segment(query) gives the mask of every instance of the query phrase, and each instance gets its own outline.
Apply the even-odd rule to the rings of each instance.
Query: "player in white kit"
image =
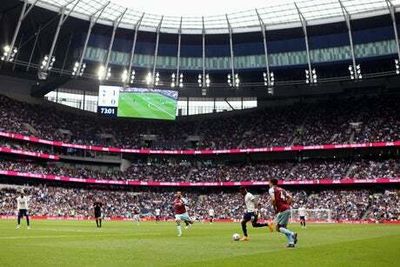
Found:
[[[306,228],[306,210],[303,206],[299,208],[298,211],[299,215],[300,223],[303,228]]]
[[[156,223],[160,221],[161,211],[158,207],[157,209],[156,207],[155,212]]]
[[[18,212],[17,223],[17,227],[15,228],[19,229],[20,227],[20,222],[22,217],[25,216],[26,218],[27,228],[30,229],[30,223],[28,211],[28,197],[25,196],[23,192],[21,192],[19,197],[17,197],[17,206]]]
[[[256,209],[256,201],[257,203],[255,196],[249,192],[248,192],[246,188],[240,188],[240,193],[244,196],[244,200],[246,208],[246,210],[243,216],[241,223],[243,234],[244,236],[239,240],[243,241],[247,241],[249,240],[247,232],[247,222],[251,221],[253,227],[257,228],[262,227],[268,227],[271,233],[273,231],[273,227],[271,224],[265,223],[259,223],[257,222],[258,218],[258,213]]]
[[[215,212],[213,208],[210,208],[208,212],[209,214],[209,219],[211,225],[214,221],[215,216]]]

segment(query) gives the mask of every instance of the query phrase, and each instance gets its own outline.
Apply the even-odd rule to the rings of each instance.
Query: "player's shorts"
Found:
[[[299,216],[300,220],[305,220],[305,216],[300,216],[300,218]]]
[[[247,222],[250,221],[256,221],[258,218],[257,214],[254,212],[248,212],[244,213],[243,217],[243,221]]]
[[[28,211],[25,209],[20,209],[18,213],[18,216],[21,217],[25,216],[29,216]]]
[[[95,214],[95,218],[101,218],[102,216],[101,212],[98,213],[97,211]]]
[[[175,214],[175,218],[176,220],[187,221],[191,221],[190,217],[189,217],[188,213],[184,213],[182,214]]]
[[[287,226],[289,221],[290,215],[290,209],[287,210],[282,212],[279,212],[276,217],[276,224],[282,226]]]

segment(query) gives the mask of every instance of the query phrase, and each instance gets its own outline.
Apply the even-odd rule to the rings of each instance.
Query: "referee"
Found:
[[[18,212],[17,223],[17,227],[15,228],[19,229],[20,227],[20,222],[22,217],[25,216],[26,218],[27,228],[30,229],[30,224],[28,210],[28,198],[25,196],[23,191],[21,191],[19,197],[17,197],[17,206]]]
[[[95,202],[94,205],[94,213],[96,221],[96,226],[99,228],[103,227],[102,226],[102,214],[101,210],[102,206],[102,203],[98,202]]]

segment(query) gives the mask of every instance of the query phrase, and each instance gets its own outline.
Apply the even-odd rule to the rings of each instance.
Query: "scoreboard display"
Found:
[[[100,86],[98,98],[98,113],[106,115],[117,116],[118,109],[119,97],[120,88],[115,86]]]
[[[105,86],[101,85],[99,88],[98,101],[98,113],[105,116],[118,117],[143,118],[151,119],[172,120],[176,120],[176,111],[178,96],[178,91],[169,90],[140,88],[127,88],[116,86]]]

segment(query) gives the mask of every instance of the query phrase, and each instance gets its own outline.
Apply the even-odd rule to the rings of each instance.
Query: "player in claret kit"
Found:
[[[175,212],[175,216],[176,226],[177,224],[178,237],[182,236],[182,232],[181,223],[182,221],[186,223],[186,225],[190,225],[194,223],[193,222],[189,216],[186,209],[186,203],[187,203],[183,197],[182,198],[182,194],[179,190],[176,194],[173,204]]]
[[[139,207],[134,207],[133,212],[133,222],[136,222],[137,225],[140,225],[140,211]]]
[[[251,221],[253,227],[257,228],[262,227],[268,227],[271,233],[273,230],[273,228],[271,224],[265,223],[259,223],[257,222],[258,218],[258,213],[256,209],[256,199],[254,195],[249,192],[248,192],[246,188],[242,187],[241,189],[240,187],[240,192],[244,197],[244,199],[246,207],[246,211],[241,222],[242,229],[243,233],[244,236],[239,240],[243,241],[247,241],[249,240],[247,230],[247,222]]]
[[[297,233],[290,231],[287,227],[289,221],[290,215],[290,206],[292,202],[292,198],[290,194],[286,191],[278,186],[278,179],[271,179],[269,183],[270,185],[269,193],[271,198],[271,201],[276,213],[276,231],[283,233],[287,237],[288,241],[287,248],[294,248],[297,243]]]

